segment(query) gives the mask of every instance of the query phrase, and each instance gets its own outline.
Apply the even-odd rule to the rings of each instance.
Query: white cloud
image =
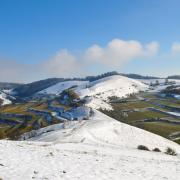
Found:
[[[176,42],[175,41],[172,45],[171,49],[172,55],[175,55],[180,54],[180,43]]]
[[[145,46],[146,52],[148,56],[152,56],[153,54],[153,56],[157,54],[160,46],[158,42],[154,41],[150,43]]]
[[[114,39],[108,43],[106,47],[101,47],[98,45],[94,45],[89,48],[85,51],[84,58],[85,61],[90,62],[94,62],[107,65],[110,66],[114,66],[118,67],[136,58],[140,58],[142,57],[147,58],[147,57],[155,55],[158,51],[159,47],[159,44],[156,42],[152,42],[145,45],[142,44],[138,41],[130,40],[132,41],[126,41],[118,39]]]
[[[105,45],[107,46],[102,47],[99,45],[93,45],[85,50],[79,55],[73,54],[69,51],[65,49],[61,50],[54,56],[48,60],[44,61],[43,63],[31,65],[25,64],[21,64],[14,61],[8,61],[0,58],[0,81],[7,81],[26,82],[52,77],[67,77],[87,75],[91,73],[91,70],[99,64],[102,68],[104,67],[110,71],[112,68],[119,70],[120,67],[132,60],[139,58],[143,58],[145,59],[153,56],[157,54],[160,45],[156,42],[151,42],[147,44],[142,44],[141,42],[133,40],[127,41],[119,39],[114,39]],[[96,74],[101,73],[100,71]]]
[[[79,71],[79,75],[81,75],[82,70],[81,69],[81,65],[80,61],[77,60],[77,57],[72,55],[68,50],[64,49],[62,50],[60,50],[54,57],[43,64],[42,63],[42,68],[49,76],[68,77],[77,76]]]
[[[19,63],[15,61],[3,58],[0,58],[0,82],[30,82],[31,80],[35,80],[35,76],[36,77],[38,78],[39,74],[39,68],[37,66],[26,64]]]

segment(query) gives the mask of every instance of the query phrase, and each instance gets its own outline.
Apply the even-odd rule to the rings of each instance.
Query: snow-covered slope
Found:
[[[21,180],[27,180],[34,179],[43,180],[47,179],[52,180],[95,180],[93,179],[102,180],[120,180],[118,179],[127,180],[162,180],[166,179],[173,180],[177,180],[180,176],[180,156],[173,156],[167,155],[162,152],[152,152],[137,150],[137,145],[141,144],[145,145],[151,149],[157,147],[163,151],[168,146],[176,150],[176,152],[180,153],[180,146],[161,137],[116,121],[97,111],[95,113],[91,120],[78,122],[70,122],[64,125],[54,125],[45,129],[41,130],[40,135],[28,141],[15,142],[2,140],[0,143],[0,177],[4,179],[12,180],[16,179]],[[41,134],[44,131],[46,133]]]
[[[79,92],[80,96],[90,96],[97,95],[101,98],[105,100],[109,99],[107,98],[113,96],[121,97],[125,97],[129,94],[136,93],[141,90],[145,90],[147,87],[147,86],[140,82],[136,80],[132,79],[123,76],[117,75],[113,75],[115,76],[111,76],[89,83],[89,87],[87,88],[78,90],[77,92]]]
[[[139,79],[138,81],[142,82],[143,83],[148,85],[153,84],[155,84],[157,80],[159,83],[159,85],[153,87],[153,90],[152,87],[149,89],[149,92],[159,92],[165,89],[170,86],[172,86],[172,84],[171,83],[169,84],[165,84],[166,80],[167,79]],[[173,85],[178,85],[179,87],[180,83],[180,80],[174,79],[170,79],[167,81],[171,82],[175,83]]]
[[[180,146],[173,142],[166,139],[162,137],[146,131],[117,121],[100,112],[95,110],[93,115],[89,120],[83,121],[65,122],[64,124],[58,125],[49,126],[49,127],[38,130],[40,135],[32,138],[29,140],[38,141],[42,141],[58,143],[79,143],[81,142],[95,144],[104,144],[130,148],[137,148],[137,146],[141,144],[146,146],[152,149],[156,147],[160,148],[163,152],[167,147],[171,147],[180,153]],[[41,133],[45,131],[47,133]]]
[[[89,106],[96,109],[100,108],[105,109],[111,109],[111,106],[107,103],[108,101],[108,97],[110,97],[115,96],[120,98],[124,98],[133,93],[137,93],[137,92],[146,90],[149,87],[139,81],[122,76],[118,75],[113,75],[115,76],[111,76],[89,83],[89,87],[82,89],[78,89],[76,90],[80,97],[90,96],[91,98],[89,99],[88,106]]]
[[[164,78],[160,78],[162,79],[138,79],[138,81],[145,83],[150,85],[151,83],[155,84],[157,80],[162,86],[166,81],[166,79]],[[169,82],[173,82],[177,85],[180,85],[180,80],[176,79],[168,79]]]
[[[88,96],[90,97],[88,102],[88,106],[89,106],[96,109],[100,108],[105,109],[111,109],[111,106],[107,103],[108,99],[108,97],[115,96],[119,97],[121,98],[126,97],[130,94],[139,92],[140,91],[144,91],[148,86],[141,82],[137,80],[131,79],[123,76],[117,75],[113,75],[115,76],[111,76],[95,81],[91,82],[85,81],[72,81],[62,82],[55,85],[44,90],[39,92],[40,93],[54,94],[58,94],[62,92],[62,91],[71,87],[76,86],[74,89],[79,95],[82,98]]]
[[[11,103],[11,102],[7,97],[7,96],[4,92],[0,91],[0,98],[3,102],[2,105],[12,104]]]
[[[78,86],[79,88],[83,88],[87,85],[86,84],[90,83],[87,81],[64,81],[66,82],[61,82],[54,85],[50,87],[39,92],[41,94],[54,94],[58,95],[59,94],[64,90],[65,90],[74,86]]]

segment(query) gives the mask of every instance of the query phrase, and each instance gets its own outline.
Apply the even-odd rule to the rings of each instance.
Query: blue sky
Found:
[[[83,76],[89,74],[98,74],[107,71],[116,70],[121,72],[147,74],[163,76],[171,74],[180,74],[180,10],[180,0],[82,0],[0,0],[0,7],[0,81],[12,81],[27,82],[48,77]],[[95,57],[86,53],[92,52],[92,47],[96,53]],[[154,51],[147,49],[147,46],[153,44]],[[113,51],[110,44],[113,44]],[[130,41],[135,40],[134,44]],[[127,50],[126,54],[122,53]],[[23,73],[27,74],[22,77]],[[93,47],[96,43],[96,48]],[[130,51],[130,56],[127,52]]]

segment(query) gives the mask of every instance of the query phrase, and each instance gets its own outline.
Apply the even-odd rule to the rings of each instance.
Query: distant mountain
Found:
[[[145,76],[137,74],[120,74],[120,75],[128,77],[134,79],[161,79],[161,78],[154,76]]]
[[[180,75],[175,75],[171,76],[166,77],[169,79],[180,79]]]
[[[49,87],[55,84],[64,80],[63,78],[50,78],[48,79],[42,80],[34,82],[28,84],[24,84],[19,86],[14,89],[13,88],[12,94],[16,95],[14,96],[23,97],[27,97],[33,95],[33,94]]]
[[[4,82],[0,82],[0,90],[2,90],[6,89],[4,90],[13,89],[23,84],[17,83],[12,83]]]

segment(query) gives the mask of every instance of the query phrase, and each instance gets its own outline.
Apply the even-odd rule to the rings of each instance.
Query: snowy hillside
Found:
[[[2,100],[2,104],[0,105],[4,105],[11,104],[11,102],[7,97],[7,96],[4,92],[0,91],[0,100]]]
[[[160,78],[162,79],[139,79],[139,81],[150,85],[152,83],[156,83],[157,80],[162,86],[165,82],[167,80],[164,78]],[[180,85],[180,80],[176,79],[170,79],[167,81],[171,82],[175,82],[176,85]]]
[[[159,85],[153,87],[153,89],[150,89],[149,92],[159,92],[165,89],[170,86],[172,86],[171,82],[170,84],[165,84],[166,80],[167,79],[140,79],[139,81],[145,84],[149,85],[151,84],[155,84],[157,80],[159,83]],[[180,84],[180,80],[176,79],[170,79],[167,81],[172,82],[173,82],[173,85],[177,85],[179,86]]]
[[[0,177],[4,179],[12,180],[16,179],[21,180],[27,180],[34,179],[43,180],[47,179],[52,180],[78,180],[76,179],[85,180],[95,180],[93,179],[102,180],[106,179],[119,180],[119,179],[126,180],[153,180],[161,180],[166,179],[173,180],[177,180],[180,175],[180,156],[173,156],[167,155],[162,152],[157,152],[137,150],[137,145],[144,144],[150,149],[157,147],[164,151],[166,147],[170,147],[176,150],[176,152],[180,153],[180,146],[159,136],[153,134],[119,122],[95,110],[94,116],[90,120],[78,122],[72,122],[62,125],[55,125],[39,130],[39,136],[32,138],[31,141],[8,141],[4,140],[0,141]]]
[[[80,96],[90,96],[97,95],[101,98],[105,100],[109,99],[107,98],[113,96],[121,97],[125,97],[129,94],[134,93],[136,93],[141,90],[145,90],[146,89],[146,85],[136,80],[128,78],[123,76],[117,75],[113,76],[110,76],[93,82],[89,83],[89,87],[84,89],[80,89],[78,92],[79,92]]]
[[[108,97],[110,97],[115,96],[120,98],[124,98],[133,93],[137,93],[137,92],[146,90],[148,87],[148,86],[136,80],[128,78],[123,76],[117,75],[113,76],[110,76],[93,82],[89,83],[89,86],[87,88],[83,89],[78,89],[77,92],[80,96],[81,97],[90,96],[88,106],[89,106],[96,109],[100,108],[105,109],[111,109],[111,106],[107,103],[108,101]]]
[[[59,94],[64,90],[68,89],[75,86],[77,87],[78,86],[80,88],[85,88],[86,84],[90,83],[87,81],[64,81],[66,82],[61,82],[54,85],[50,87],[39,92],[39,94],[54,94],[58,95]]]
[[[177,180],[180,176],[180,146],[173,142],[162,137],[135,127],[122,123],[94,109],[103,108],[110,109],[111,107],[108,101],[109,97],[116,96],[121,98],[126,97],[130,94],[147,90],[149,86],[137,80],[130,79],[126,77],[115,75],[91,82],[83,81],[69,81],[58,83],[38,93],[43,94],[54,94],[58,95],[64,90],[70,88],[74,88],[75,92],[82,98],[86,98],[88,106],[93,108],[92,113],[88,120],[70,121],[66,121],[26,133],[22,135],[20,140],[26,141],[14,141],[0,140],[0,177],[4,180],[28,180],[32,179],[43,180],[96,180],[120,180],[118,179],[127,180]],[[171,156],[164,153],[168,147],[176,151],[177,156]],[[137,150],[138,145],[145,145],[150,151]],[[157,152],[151,151],[155,148],[159,148],[161,152]]]
[[[82,98],[88,96],[89,96],[88,102],[88,106],[89,106],[96,109],[98,108],[107,109],[111,109],[111,106],[107,103],[106,102],[108,101],[108,97],[115,96],[119,97],[120,98],[126,97],[130,94],[145,90],[149,87],[137,80],[131,79],[123,76],[117,75],[113,75],[115,76],[111,76],[95,81],[91,82],[85,81],[68,81],[60,83],[59,83],[44,90],[39,92],[40,93],[54,94],[58,94],[62,92],[62,91],[71,87],[76,86],[74,89],[79,95]]]
[[[100,112],[95,110],[93,115],[89,120],[81,121],[65,122],[64,124],[54,125],[38,130],[39,136],[34,137],[29,140],[40,141],[59,143],[79,143],[81,142],[93,144],[102,144],[118,146],[130,148],[137,148],[137,146],[141,144],[145,145],[151,149],[157,147],[164,151],[167,147],[171,147],[180,153],[180,146],[173,142],[166,139],[162,137],[146,131],[117,121]]]

